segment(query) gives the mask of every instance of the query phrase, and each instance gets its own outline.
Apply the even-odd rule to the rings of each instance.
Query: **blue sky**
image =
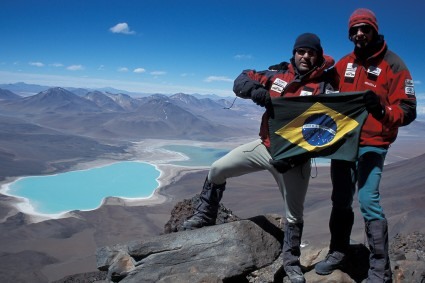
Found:
[[[412,73],[418,96],[425,97],[425,43],[425,31],[423,27],[425,2],[416,0],[394,1],[367,1],[363,0],[349,1],[332,0],[309,1],[193,0],[36,0],[0,0],[0,83],[11,83],[22,82],[54,86],[95,88],[110,87],[140,93],[160,93],[169,94],[181,92],[187,93],[216,94],[222,96],[232,96],[233,81],[243,69],[265,70],[269,65],[290,59],[294,41],[297,35],[306,32],[317,33],[321,39],[325,52],[337,60],[354,48],[347,37],[347,25],[349,16],[356,8],[365,7],[373,10],[377,14],[380,30],[392,50],[402,57]]]

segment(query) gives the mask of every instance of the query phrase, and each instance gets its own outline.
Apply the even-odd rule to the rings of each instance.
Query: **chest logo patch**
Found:
[[[382,70],[383,69],[377,68],[379,67],[370,66],[367,71],[368,73],[377,77],[379,76]]]
[[[273,83],[271,90],[280,93],[282,93],[288,83],[282,79],[276,78]]]
[[[345,73],[345,77],[348,78],[354,78],[355,76],[356,71],[357,69],[357,65],[355,65],[352,63],[347,63],[347,65]]]

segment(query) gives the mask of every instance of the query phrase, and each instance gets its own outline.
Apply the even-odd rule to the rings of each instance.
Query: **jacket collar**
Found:
[[[383,35],[378,35],[377,39],[373,42],[372,42],[370,47],[365,50],[360,49],[356,48],[354,50],[351,54],[355,59],[362,61],[371,61],[377,58],[381,58],[386,51],[387,49],[387,45],[385,40],[384,39]]]

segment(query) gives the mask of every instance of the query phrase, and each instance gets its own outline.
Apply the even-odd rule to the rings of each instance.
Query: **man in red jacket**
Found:
[[[303,216],[304,202],[309,181],[311,166],[309,160],[303,160],[296,164],[274,163],[269,151],[270,144],[268,122],[271,114],[267,110],[262,117],[260,132],[260,138],[242,145],[236,148],[212,164],[200,195],[201,202],[196,209],[195,214],[184,222],[182,227],[185,231],[215,224],[220,201],[228,178],[239,176],[253,172],[268,170],[276,181],[283,197],[286,216],[285,232],[282,251],[284,269],[292,283],[301,283],[306,282],[299,263],[301,238],[303,229]],[[294,45],[290,64],[283,70],[267,70],[263,71],[245,70],[235,80],[233,90],[237,96],[246,99],[251,99],[258,105],[269,109],[271,99],[282,96],[292,96],[315,95],[333,91],[334,87],[331,82],[327,80],[326,70],[334,65],[334,60],[330,56],[324,55],[320,40],[314,33],[304,33],[297,38]]]
[[[416,99],[412,77],[403,61],[396,54],[389,50],[383,36],[378,33],[378,23],[374,13],[367,9],[361,8],[353,12],[349,19],[349,38],[354,44],[354,51],[342,58],[335,66],[339,79],[339,91],[344,92],[369,90],[364,97],[366,106],[369,114],[362,129],[357,163],[338,160],[331,160],[331,175],[333,187],[332,198],[333,205],[329,225],[331,236],[329,253],[324,260],[315,265],[315,269],[318,274],[329,274],[334,270],[342,267],[346,260],[354,217],[352,205],[356,182],[358,186],[358,198],[362,215],[365,222],[365,229],[370,249],[370,265],[367,282],[392,282],[392,278],[388,250],[388,234],[387,221],[380,203],[379,185],[386,155],[389,147],[396,139],[399,127],[407,125],[416,118]]]

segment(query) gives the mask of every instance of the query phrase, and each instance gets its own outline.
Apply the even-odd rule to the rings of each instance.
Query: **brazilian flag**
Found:
[[[361,128],[368,114],[363,101],[363,96],[364,92],[347,92],[345,93],[333,93],[310,96],[288,97],[290,98],[280,97],[272,99],[273,113],[273,118],[269,118],[269,129],[271,145],[271,154],[274,160],[290,158],[295,156],[308,158],[317,157],[355,161],[357,154]]]

